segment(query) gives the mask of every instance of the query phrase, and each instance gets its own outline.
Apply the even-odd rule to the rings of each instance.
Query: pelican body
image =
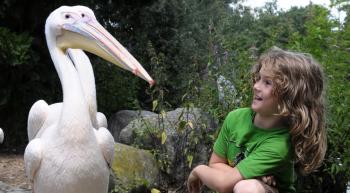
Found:
[[[147,81],[152,85],[154,81],[132,55],[98,23],[93,13],[89,8],[82,6],[62,6],[51,13],[46,21],[45,30],[47,45],[61,83],[63,92],[63,102],[49,105],[43,100],[37,101],[30,110],[28,118],[28,133],[29,143],[26,148],[24,158],[26,174],[33,184],[33,192],[38,193],[106,193],[108,188],[109,168],[114,156],[114,139],[104,124],[100,124],[98,120],[101,114],[97,113],[96,102],[96,95],[92,99],[88,89],[95,89],[94,80],[83,78],[88,72],[84,71],[91,64],[85,60],[86,55],[80,50],[75,51],[70,49],[80,49],[91,52],[120,67],[130,71]]]

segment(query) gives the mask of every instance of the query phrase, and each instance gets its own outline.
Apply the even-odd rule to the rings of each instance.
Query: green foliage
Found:
[[[1,27],[0,28],[0,61],[5,61],[7,62],[1,65],[9,65],[13,66],[23,64],[27,62],[30,56],[29,55],[29,49],[31,45],[32,41],[32,38],[27,34],[19,34],[11,33],[9,29]]]
[[[350,160],[350,156],[347,152],[350,147],[348,136],[350,135],[349,108],[350,104],[348,99],[350,95],[347,88],[350,86],[348,78],[349,74],[348,51],[346,50],[350,45],[347,38],[344,34],[348,33],[347,26],[341,27],[337,29],[337,22],[329,19],[329,11],[323,7],[313,6],[309,8],[308,20],[305,23],[306,34],[302,36],[297,37],[298,35],[294,36],[295,40],[288,45],[301,51],[310,53],[320,61],[324,68],[326,80],[327,118],[328,142],[328,149],[324,163],[320,171],[311,175],[310,179],[306,180],[302,188],[304,192],[314,191],[331,192],[340,192],[345,191],[347,182],[350,180],[349,174],[350,170],[349,164]],[[344,141],[340,145],[339,141]]]
[[[106,114],[108,117],[114,113],[119,109],[124,109],[129,108],[134,106],[135,101],[137,101],[137,92],[140,88],[140,79],[128,71],[122,70],[116,66],[108,63],[99,59],[91,60],[94,68],[96,87],[96,91],[98,106],[98,110]]]
[[[2,69],[0,72],[4,72],[9,69],[18,65],[28,62],[29,56],[29,48],[32,42],[32,38],[25,34],[21,34],[17,35],[6,28],[0,27],[0,69]],[[1,75],[1,83],[4,89],[1,89],[0,101],[0,105],[6,105],[9,100],[10,94],[14,88],[6,86],[6,82],[7,84],[9,80],[11,84],[12,79],[8,80],[6,74]]]
[[[27,101],[23,98],[31,89],[34,85],[32,84],[24,84],[27,82],[33,83],[38,78],[35,74],[31,76],[27,74],[28,70],[26,64],[31,61],[31,53],[30,49],[32,42],[32,37],[25,33],[15,33],[4,27],[0,27],[0,100],[0,116],[6,119],[1,119],[0,125],[3,129],[6,135],[5,144],[16,144],[14,143],[24,144],[26,137],[26,132],[17,131],[15,130],[20,128],[26,123],[26,119],[25,119],[27,112],[20,109],[28,105]],[[13,118],[7,118],[14,110],[18,110]],[[17,129],[10,129],[15,128]]]

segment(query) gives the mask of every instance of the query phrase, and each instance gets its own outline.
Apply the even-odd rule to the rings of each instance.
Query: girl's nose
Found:
[[[255,82],[253,86],[253,90],[255,91],[259,91],[260,90],[260,86],[261,80],[259,80]]]

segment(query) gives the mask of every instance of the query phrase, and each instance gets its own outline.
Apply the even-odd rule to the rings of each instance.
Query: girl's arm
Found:
[[[229,166],[225,163],[226,161],[214,153],[213,153],[209,162],[209,166],[204,165],[200,165],[194,168],[191,173],[188,179],[188,189],[190,193],[200,193],[200,186],[203,184],[207,186],[211,189],[217,191],[221,193],[232,192],[234,185],[239,181],[244,179],[237,169]]]
[[[230,168],[231,168],[233,167],[229,166],[226,159],[219,156],[214,152],[213,152],[209,161],[209,167],[221,170],[222,171],[226,171]]]
[[[209,161],[209,167],[218,169],[223,171],[227,171],[228,168],[230,168],[232,167],[228,165],[226,159],[219,157],[214,151]],[[269,175],[265,175],[267,176],[257,177],[256,179],[260,180],[266,184],[272,186],[276,186],[276,181],[274,177],[275,176]],[[242,179],[243,181],[243,176]]]
[[[243,178],[239,172],[236,168],[230,168],[226,171],[224,171],[214,168],[209,167],[205,165],[200,165],[195,168],[192,171],[188,180],[188,189],[190,193],[199,193],[201,185],[203,184],[210,188],[211,189],[217,191],[221,193],[227,193],[232,192],[234,187],[236,183],[243,179]]]

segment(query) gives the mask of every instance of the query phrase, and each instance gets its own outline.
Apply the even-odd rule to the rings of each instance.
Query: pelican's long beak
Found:
[[[94,19],[81,19],[73,23],[69,24],[63,24],[62,29],[62,34],[57,37],[57,45],[64,49],[69,48],[73,48],[82,49],[92,53],[122,68],[130,71],[141,78],[145,80],[152,86],[155,82],[141,65],[120,43],[106,30]]]

